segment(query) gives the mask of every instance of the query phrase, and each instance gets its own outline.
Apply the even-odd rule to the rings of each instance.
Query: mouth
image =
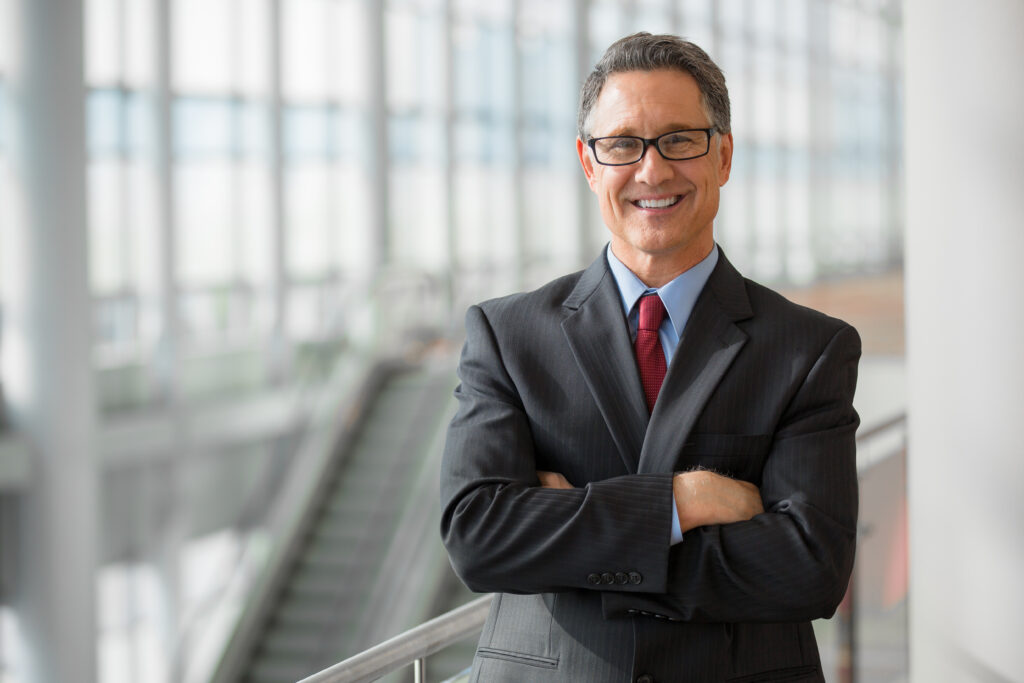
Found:
[[[673,195],[675,196],[655,199],[644,199],[632,200],[631,203],[638,208],[643,209],[663,209],[672,207],[681,201],[683,195]]]

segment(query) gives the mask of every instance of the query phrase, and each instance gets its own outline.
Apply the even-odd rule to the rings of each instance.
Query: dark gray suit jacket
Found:
[[[449,428],[441,475],[442,535],[455,570],[472,590],[497,593],[474,659],[472,681],[582,681],[593,683],[636,681],[822,681],[820,662],[809,619],[831,616],[846,590],[854,555],[857,500],[854,435],[859,420],[852,406],[860,348],[859,336],[849,325],[792,303],[740,275],[722,254],[695,306],[672,361],[652,416],[648,415],[617,287],[603,255],[584,271],[561,278],[535,291],[486,302],[467,311],[467,337],[460,364],[459,409]],[[671,547],[672,473],[700,467],[749,481],[760,487],[766,512],[746,522],[689,530],[682,543]],[[576,488],[570,491],[539,488],[536,470],[560,471]]]

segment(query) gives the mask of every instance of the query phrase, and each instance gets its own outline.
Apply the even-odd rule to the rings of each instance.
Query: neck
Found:
[[[653,288],[659,288],[666,284],[704,260],[715,246],[712,239],[709,244],[703,245],[698,249],[689,249],[685,253],[669,256],[662,254],[654,254],[623,249],[613,241],[610,247],[614,255],[648,287]]]

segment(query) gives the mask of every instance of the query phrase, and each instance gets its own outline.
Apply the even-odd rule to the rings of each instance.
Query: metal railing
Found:
[[[359,683],[373,681],[411,663],[414,668],[414,682],[421,683],[425,682],[425,658],[451,645],[480,631],[486,618],[493,595],[488,594],[416,627],[305,679],[300,683]]]
[[[408,665],[413,664],[414,683],[425,683],[425,658],[451,645],[480,631],[484,625],[493,596],[488,594],[422,624],[304,679],[299,683],[361,683],[373,681]],[[855,610],[839,614],[844,663],[840,664],[840,678],[845,681],[852,680],[856,646],[853,635],[856,622]],[[902,413],[863,430],[857,437],[858,446],[905,426],[906,414]]]

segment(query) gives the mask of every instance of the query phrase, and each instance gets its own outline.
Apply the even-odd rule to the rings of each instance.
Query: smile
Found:
[[[631,202],[639,208],[646,209],[659,209],[671,207],[678,203],[682,197],[680,194],[675,196],[659,199],[642,199]]]

